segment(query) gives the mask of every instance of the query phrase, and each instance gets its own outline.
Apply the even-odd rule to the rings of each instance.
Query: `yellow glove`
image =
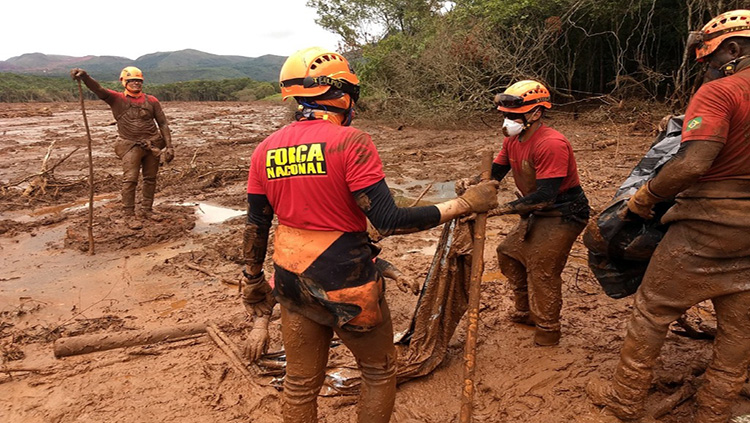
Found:
[[[650,181],[649,181],[638,189],[630,199],[628,200],[627,207],[631,212],[645,219],[651,219],[654,215],[653,209],[654,205],[666,199],[653,193],[650,188]]]

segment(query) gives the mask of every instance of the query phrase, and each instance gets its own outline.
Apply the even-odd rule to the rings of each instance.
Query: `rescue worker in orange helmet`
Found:
[[[487,181],[468,190],[462,196],[433,206],[402,208],[396,206],[384,178],[381,161],[369,134],[350,126],[359,93],[359,80],[344,57],[334,51],[313,47],[298,51],[287,59],[279,73],[283,99],[293,97],[299,105],[295,121],[270,135],[253,151],[248,180],[248,215],[244,239],[245,274],[247,282],[242,299],[248,311],[261,318],[269,314],[276,299],[281,305],[282,337],[286,355],[286,374],[283,393],[283,420],[287,423],[317,422],[317,396],[323,384],[330,340],[334,332],[352,352],[363,374],[357,422],[380,423],[390,421],[395,398],[396,380],[396,359],[390,313],[384,297],[384,281],[373,260],[379,250],[368,241],[366,218],[383,234],[407,233],[427,229],[465,214],[486,211],[497,205],[497,182]],[[262,271],[273,214],[279,217],[274,239],[274,288],[269,286]]]
[[[576,162],[571,145],[565,136],[543,123],[545,112],[552,108],[549,90],[538,81],[524,80],[512,84],[502,93],[495,96],[494,102],[504,117],[503,130],[505,137],[500,151],[493,163],[492,178],[500,182],[511,170],[516,185],[522,197],[491,211],[489,215],[519,214],[521,218],[517,226],[497,247],[499,266],[513,288],[515,309],[510,314],[511,321],[535,326],[534,343],[539,346],[558,345],[561,334],[560,314],[562,305],[562,283],[561,274],[574,241],[584,228],[589,216],[588,201],[580,185]]]
[[[634,307],[612,382],[593,380],[587,387],[591,401],[623,420],[636,420],[644,414],[644,403],[651,385],[653,370],[670,324],[693,305],[709,299],[714,303],[718,324],[712,358],[696,396],[697,408],[694,421],[698,423],[727,423],[730,419],[732,406],[746,379],[750,357],[750,236],[750,145],[747,141],[750,110],[747,94],[750,90],[750,10],[735,10],[718,15],[690,38],[698,61],[707,65],[703,84],[690,101],[685,116],[680,150],[652,180],[642,186],[630,199],[627,205],[630,213],[650,220],[654,204],[676,197],[676,202],[662,218],[661,222],[670,226],[655,251],[634,299]]]
[[[122,201],[125,221],[131,229],[140,229],[142,224],[135,214],[135,199],[139,173],[143,176],[142,190],[141,217],[154,220],[161,220],[153,211],[153,203],[161,153],[168,164],[175,157],[168,122],[160,103],[156,97],[145,94],[142,90],[144,78],[140,69],[129,65],[121,71],[119,80],[125,89],[121,92],[105,89],[84,70],[79,68],[72,69],[70,73],[73,79],[82,81],[95,94],[109,105],[117,123],[118,139],[114,146],[115,154],[122,160],[123,172]]]

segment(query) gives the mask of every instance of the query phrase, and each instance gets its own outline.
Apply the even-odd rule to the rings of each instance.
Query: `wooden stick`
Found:
[[[480,298],[481,280],[484,267],[484,262],[483,258],[485,239],[487,213],[478,213],[474,223],[474,237],[473,244],[468,308],[467,313],[467,328],[464,355],[464,381],[460,414],[460,423],[468,423],[472,421],[474,386],[474,374],[476,362],[476,353]],[[490,178],[492,159],[492,153],[488,151],[482,156],[481,175],[481,180],[486,182]]]
[[[249,381],[255,384],[257,384],[251,373],[243,363],[236,346],[214,323],[209,323],[206,328],[206,331],[214,342],[225,354],[233,366]]]
[[[131,346],[150,344],[170,340],[175,340],[206,332],[206,323],[194,323],[185,325],[147,330],[85,335],[57,339],[54,344],[54,354],[57,358]]]
[[[93,165],[92,142],[84,102],[81,80],[77,79],[81,109],[86,131],[88,143],[88,153],[89,175],[88,181],[89,183],[89,198],[88,221],[88,234],[89,244],[88,255],[94,255],[93,220],[94,196],[94,180]]]
[[[412,203],[409,207],[415,207],[431,188],[433,186],[434,182],[434,181],[429,184],[424,189],[419,195]]]
[[[675,408],[690,398],[696,393],[697,389],[694,382],[691,380],[686,380],[684,384],[675,392],[664,399],[651,410],[650,413],[654,419],[658,419],[668,414]]]

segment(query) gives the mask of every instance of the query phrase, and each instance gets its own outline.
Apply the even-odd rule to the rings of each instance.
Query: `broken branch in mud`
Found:
[[[125,347],[148,344],[185,338],[206,332],[206,323],[195,323],[171,327],[148,330],[85,335],[57,339],[54,344],[54,354],[57,358]]]
[[[209,323],[206,328],[208,335],[227,357],[232,365],[249,381],[254,384],[257,384],[251,373],[243,363],[240,357],[239,351],[235,344],[213,323]]]
[[[427,185],[427,186],[412,203],[409,207],[415,207],[431,188],[433,185],[435,181],[434,181]]]
[[[230,285],[237,285],[240,283],[235,281],[227,280],[204,268],[190,263],[185,263],[187,268],[201,272],[212,278],[218,279],[221,282]]]
[[[66,155],[55,164],[48,168],[47,163],[50,158],[52,150],[56,141],[52,141],[49,146],[42,163],[40,172],[27,176],[16,182],[12,182],[2,188],[8,188],[13,186],[17,186],[30,180],[32,181],[23,193],[24,196],[28,196],[38,191],[44,193],[48,183],[49,177],[56,168],[74,154],[81,147],[77,147]]]
[[[670,395],[654,406],[650,408],[649,413],[654,419],[658,419],[668,414],[675,408],[693,396],[697,392],[696,382],[693,378],[685,379],[685,383],[675,392]]]

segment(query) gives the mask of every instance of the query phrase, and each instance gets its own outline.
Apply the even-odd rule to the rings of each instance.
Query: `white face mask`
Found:
[[[505,136],[510,137],[520,134],[524,128],[523,124],[517,122],[509,119],[505,118],[503,123],[502,130]]]

